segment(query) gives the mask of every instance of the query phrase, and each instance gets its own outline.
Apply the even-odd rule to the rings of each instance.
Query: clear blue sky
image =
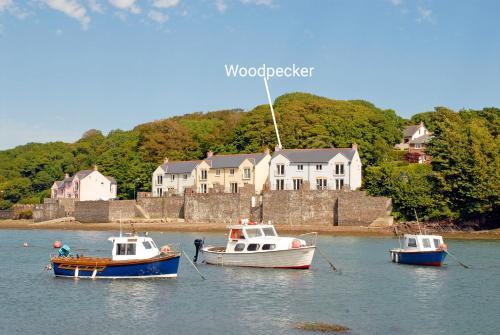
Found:
[[[293,64],[316,67],[311,79],[271,79],[270,86],[272,97],[294,91],[303,91],[338,99],[365,99],[382,108],[391,108],[404,117],[442,105],[455,109],[500,106],[500,27],[498,20],[500,1],[411,0],[322,1],[284,0],[0,0],[0,150],[28,142],[57,140],[74,141],[87,129],[96,128],[106,132],[112,129],[129,129],[140,123],[186,113],[238,107],[248,109],[267,102],[263,82],[257,78],[226,78],[224,64],[287,66]]]

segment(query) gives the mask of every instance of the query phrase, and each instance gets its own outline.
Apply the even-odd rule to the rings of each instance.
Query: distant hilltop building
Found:
[[[408,150],[408,152],[405,156],[406,160],[411,163],[430,163],[431,157],[425,153],[426,145],[432,138],[432,133],[428,131],[423,122],[422,121],[417,125],[411,125],[406,127],[403,132],[403,138],[402,142],[396,145],[395,148],[401,150]]]
[[[93,170],[85,170],[79,171],[71,177],[66,173],[64,180],[54,182],[51,188],[51,199],[66,198],[70,198],[85,201],[105,200],[116,199],[117,195],[117,185],[116,180],[112,177],[104,176],[98,171],[95,165]]]
[[[362,179],[361,174],[362,166],[356,143],[350,148],[306,149],[276,149],[271,159],[269,179],[271,190],[298,190],[304,187],[306,181],[308,185],[306,189],[316,190],[331,189],[338,190],[346,188],[351,190],[355,190],[361,186]]]

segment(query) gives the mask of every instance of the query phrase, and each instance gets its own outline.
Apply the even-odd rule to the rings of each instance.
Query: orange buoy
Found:
[[[292,243],[291,247],[294,248],[299,248],[301,247],[301,243],[300,240],[296,239],[295,238],[292,242]]]
[[[62,245],[61,241],[56,240],[53,244],[53,248],[61,248],[62,246]]]

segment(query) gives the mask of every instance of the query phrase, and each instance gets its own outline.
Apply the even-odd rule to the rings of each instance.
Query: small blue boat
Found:
[[[390,254],[392,262],[396,263],[413,265],[436,266],[441,266],[446,256],[447,251],[447,247],[443,240],[442,236],[434,235],[417,235],[405,234],[404,237],[403,248],[398,248],[390,249]]]
[[[144,278],[177,277],[180,257],[180,253],[172,250],[169,246],[164,246],[159,249],[150,237],[133,236],[121,237],[110,237],[109,240],[113,243],[112,254],[111,258],[100,257],[76,256],[70,255],[70,249],[66,244],[61,248],[58,255],[51,257],[51,263],[55,276],[61,277],[84,278],[107,278],[111,279],[120,278]]]

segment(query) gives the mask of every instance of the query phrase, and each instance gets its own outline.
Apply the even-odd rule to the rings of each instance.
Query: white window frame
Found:
[[[175,181],[175,174],[171,174],[171,181]]]
[[[335,175],[344,175],[345,173],[345,164],[343,163],[335,163]]]
[[[293,178],[293,188],[294,190],[298,190],[302,189],[303,185],[303,179],[301,178]]]
[[[335,188],[336,190],[340,190],[344,187],[345,183],[344,178],[336,178],[335,181]]]
[[[244,180],[248,180],[251,179],[251,169],[249,168],[244,168],[243,173],[243,178]],[[248,171],[248,176],[247,174]]]
[[[206,183],[202,183],[201,185],[200,183],[200,193],[208,193],[208,187]]]
[[[285,164],[279,163],[281,164],[276,164],[276,168],[275,173],[276,171],[276,176],[284,176],[285,174]]]
[[[276,190],[283,190],[285,189],[284,180],[283,178],[279,178],[281,179],[276,179]]]
[[[220,176],[221,174],[221,170],[220,169],[216,169],[216,173],[215,174],[216,176]]]
[[[233,193],[238,193],[238,183],[236,182],[231,182],[230,185],[230,192]]]
[[[326,178],[317,178],[316,181],[316,189],[319,190],[323,190],[327,189],[327,187],[328,183]]]
[[[202,169],[204,170],[201,170],[201,173],[200,180],[207,180],[208,176],[208,171],[206,169]]]
[[[299,164],[298,166],[297,164],[297,170],[299,171],[303,171],[304,165],[303,164]]]
[[[316,171],[322,171],[323,164],[322,166],[322,164],[316,164]]]
[[[231,168],[229,172],[230,175],[233,176],[234,176],[235,172],[235,169],[233,168]]]

